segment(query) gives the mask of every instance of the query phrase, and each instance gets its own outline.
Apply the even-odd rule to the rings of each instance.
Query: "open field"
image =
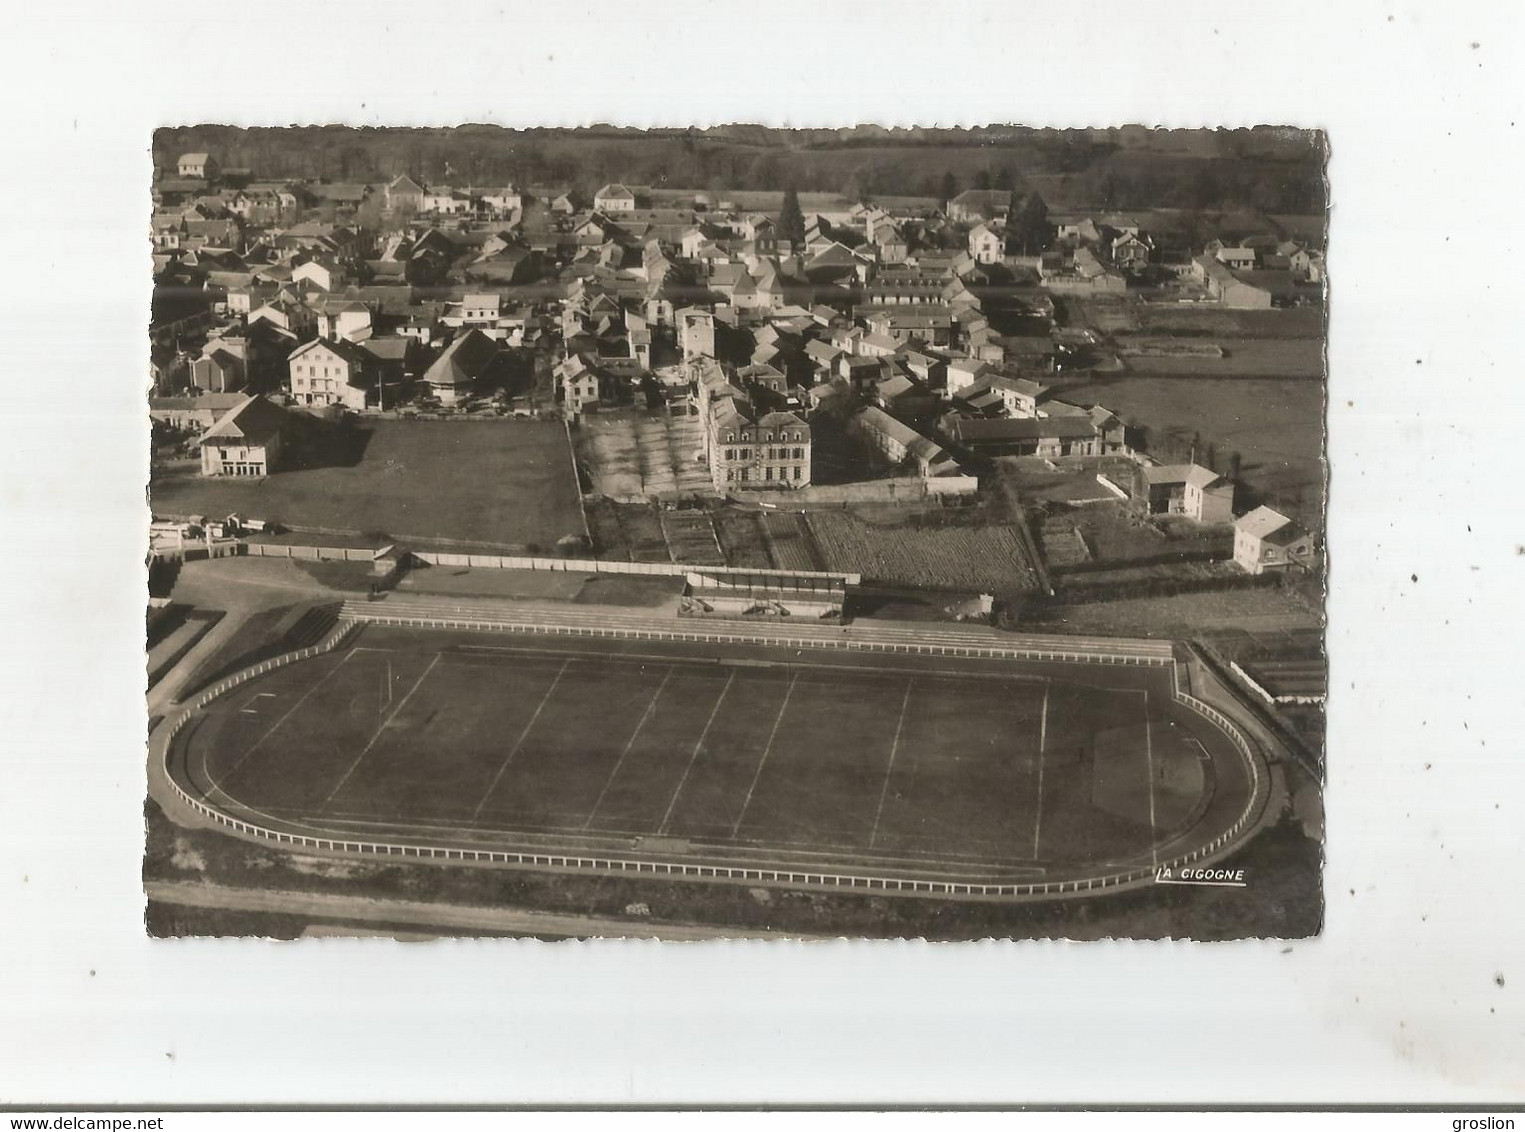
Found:
[[[289,527],[310,527],[352,532],[384,531],[392,537],[411,541],[454,540],[519,549],[535,546],[549,551],[562,536],[584,534],[578,489],[563,425],[542,421],[442,422],[376,420],[361,425],[360,457],[353,464],[285,471],[261,479],[209,478],[188,471],[158,475],[149,488],[155,513],[222,516],[230,513],[277,520]]]
[[[1205,304],[1181,305],[1151,303],[1128,305],[1132,329],[1155,335],[1199,336],[1230,339],[1296,339],[1322,341],[1325,334],[1324,312],[1316,306],[1288,309],[1256,310],[1236,310]]]
[[[226,811],[262,822],[360,837],[399,836],[472,844],[568,844],[724,859],[794,859],[852,867],[883,865],[941,875],[1035,875],[1094,867],[1184,844],[1243,809],[1249,787],[1243,766],[1214,728],[1171,704],[1168,671],[915,657],[878,657],[875,664],[815,663],[778,649],[720,664],[694,646],[588,651],[586,642],[544,637],[506,646],[490,636],[368,627],[350,647],[261,676],[211,704],[176,743],[175,772],[184,785]]]
[[[1030,590],[1038,584],[1037,574],[1014,526],[992,525],[977,527],[945,526],[928,529],[876,525],[844,511],[815,511],[806,521],[828,569],[861,573],[865,580],[942,589],[1008,593]]]
[[[1177,639],[1196,636],[1213,629],[1244,628],[1259,631],[1302,630],[1318,627],[1317,619],[1293,597],[1274,587],[1263,587],[1081,603],[1040,605],[1024,619],[1023,629],[1034,632],[1146,637],[1156,639]]]
[[[487,597],[523,601],[613,605],[625,607],[656,608],[669,605],[675,612],[683,579],[578,572],[437,566],[425,568],[415,567],[402,576],[395,589],[399,594],[432,594],[462,597]]]
[[[1322,341],[1326,334],[1324,311],[1317,305],[1293,308],[1239,310],[1208,303],[1145,302],[1134,299],[1091,299],[1068,297],[1062,300],[1070,326],[1093,329],[1115,338],[1119,347],[1134,339],[1175,338],[1185,343],[1229,339],[1256,340],[1299,340]],[[1316,289],[1309,289],[1308,294],[1316,295]]]
[[[1224,349],[1224,357],[1157,356],[1129,356],[1124,360],[1128,371],[1139,374],[1226,377],[1321,378],[1324,373],[1323,344],[1321,339],[1299,338],[1214,338],[1213,342]]]
[[[1247,510],[1264,501],[1316,527],[1321,525],[1323,497],[1324,384],[1318,381],[1247,378],[1167,378],[1132,375],[1099,377],[1064,383],[1055,395],[1085,404],[1101,402],[1130,422],[1137,421],[1161,432],[1176,427],[1188,433],[1199,430],[1204,441],[1216,444],[1219,454],[1237,450],[1242,456],[1238,510]]]

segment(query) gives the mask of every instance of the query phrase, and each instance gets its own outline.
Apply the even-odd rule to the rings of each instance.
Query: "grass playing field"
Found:
[[[375,531],[414,541],[448,540],[551,551],[559,537],[584,533],[578,486],[563,425],[548,421],[467,422],[375,420],[358,425],[364,442],[357,462],[350,465],[283,470],[264,478],[203,477],[191,468],[157,472],[149,488],[152,507],[160,514],[242,515],[277,520],[288,526],[364,532]]]
[[[215,702],[182,733],[173,766],[183,784],[224,810],[253,820],[356,837],[400,836],[433,841],[623,847],[712,859],[774,859],[853,868],[886,862],[937,875],[1068,875],[1205,839],[1233,820],[1249,796],[1244,771],[1218,732],[1170,703],[1167,672],[899,656],[870,656],[850,667],[837,656],[727,646],[725,659],[694,654],[701,648],[369,627],[349,647],[251,680]]]

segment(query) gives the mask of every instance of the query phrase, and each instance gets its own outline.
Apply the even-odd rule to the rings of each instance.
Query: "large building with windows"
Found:
[[[811,445],[809,425],[800,415],[787,411],[775,411],[758,414],[748,402],[727,398],[715,405],[709,430],[710,465],[712,480],[717,491],[781,488],[791,489],[809,486],[811,471]]]
[[[356,412],[365,410],[368,399],[375,400],[377,385],[372,371],[375,359],[366,350],[346,339],[341,338],[332,340],[314,339],[297,348],[288,357],[289,387],[293,398],[299,405],[322,407],[338,405]]]
[[[811,434],[809,425],[802,415],[786,409],[769,410],[758,406],[746,392],[731,383],[717,364],[701,367],[697,380],[698,401],[704,421],[704,452],[715,491],[725,493],[732,490],[791,489],[809,486],[811,479]]]

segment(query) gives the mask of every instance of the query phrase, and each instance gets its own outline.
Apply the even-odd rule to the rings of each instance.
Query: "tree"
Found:
[[[1035,190],[1029,192],[1014,216],[1007,221],[1013,241],[1020,242],[1026,255],[1041,251],[1047,246],[1050,237],[1047,206],[1040,194]]]
[[[1190,187],[1190,203],[1193,209],[1200,211],[1219,206],[1222,202],[1223,192],[1222,185],[1211,169],[1202,166],[1196,173]]]
[[[958,183],[955,177],[951,171],[947,171],[942,175],[940,190],[941,197],[944,203],[951,200],[957,195]]]
[[[1119,207],[1120,201],[1119,180],[1109,171],[1104,176],[1098,191],[1099,202],[1103,208],[1111,210]]]
[[[974,187],[978,190],[984,191],[991,189],[991,176],[988,169],[982,169],[975,175]]]
[[[791,185],[785,191],[779,221],[779,235],[790,242],[793,250],[798,253],[805,243],[805,220],[800,205],[796,189]]]

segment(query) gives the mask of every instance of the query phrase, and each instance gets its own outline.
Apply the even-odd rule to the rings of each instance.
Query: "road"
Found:
[[[652,938],[673,941],[697,941],[715,939],[824,939],[829,937],[780,932],[620,920],[510,908],[493,908],[425,902],[370,899],[340,895],[236,888],[196,882],[146,882],[145,888],[148,899],[161,903],[212,909],[282,913],[390,925],[415,924],[449,934],[479,930],[525,935],[576,937]]]

